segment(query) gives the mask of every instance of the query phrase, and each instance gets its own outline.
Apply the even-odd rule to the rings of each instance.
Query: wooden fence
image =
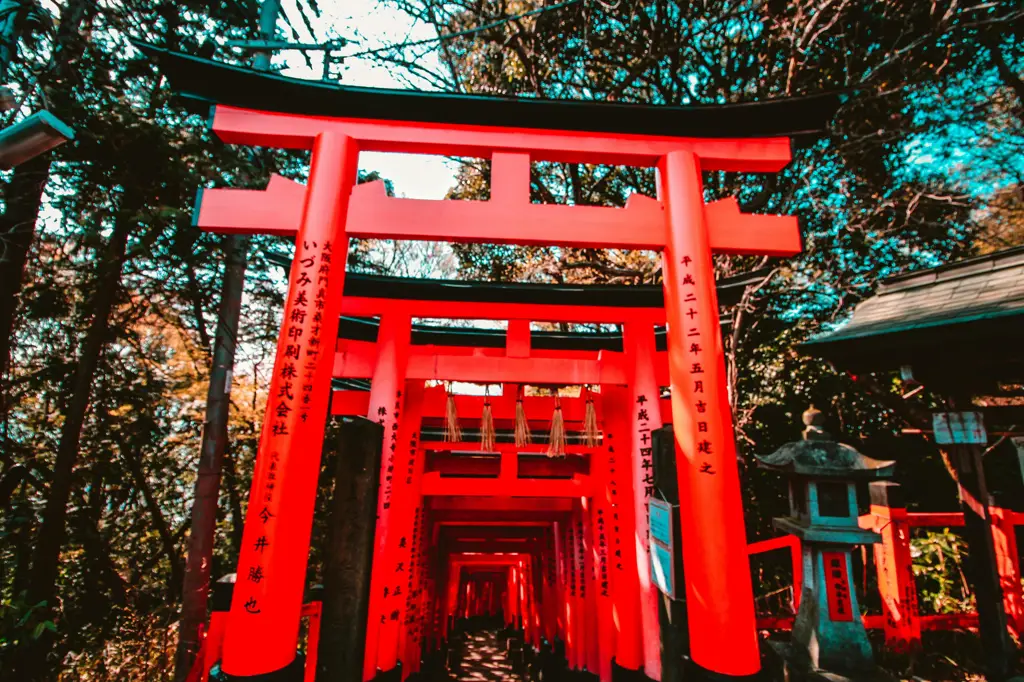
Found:
[[[921,631],[977,628],[978,616],[972,612],[945,614],[921,614],[911,555],[911,529],[916,528],[955,528],[964,526],[963,513],[914,513],[902,508],[872,504],[869,513],[860,517],[860,526],[878,532],[882,540],[873,546],[873,555],[883,612],[879,615],[863,615],[866,628],[884,630],[886,646],[892,651],[902,652],[921,647]],[[1016,526],[1024,524],[1024,513],[990,506],[996,560],[1009,627],[1020,640],[1024,634],[1024,594],[1021,583],[1020,560],[1016,539]],[[801,542],[796,536],[788,535],[748,544],[748,554],[753,556],[783,549],[789,552],[793,573],[793,584],[791,590],[792,610],[797,610],[802,590],[803,572]],[[792,630],[794,615],[758,615],[758,628]]]

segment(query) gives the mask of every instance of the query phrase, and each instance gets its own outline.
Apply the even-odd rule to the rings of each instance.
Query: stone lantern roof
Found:
[[[832,440],[831,435],[823,430],[824,415],[812,405],[803,415],[803,421],[807,427],[803,434],[803,440],[787,443],[770,455],[756,456],[759,466],[766,469],[818,478],[857,479],[888,478],[893,474],[895,461],[878,460],[864,455],[851,446]]]

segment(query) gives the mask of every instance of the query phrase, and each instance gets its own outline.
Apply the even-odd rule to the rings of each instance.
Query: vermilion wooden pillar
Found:
[[[529,564],[530,578],[528,583],[529,587],[529,597],[531,620],[531,637],[530,642],[535,649],[539,649],[541,645],[542,633],[541,613],[539,608],[540,582],[541,565],[540,554],[540,548],[538,547]]]
[[[515,572],[515,603],[516,615],[514,620],[516,627],[521,628],[524,632],[524,637],[528,632],[528,628],[525,595],[525,565],[521,562],[512,568]]]
[[[442,555],[436,563],[439,573],[435,583],[436,598],[437,602],[436,613],[438,644],[448,640],[450,619],[453,608],[451,604],[451,573],[452,569],[447,557]]]
[[[461,569],[453,565],[449,558],[446,562],[447,580],[445,611],[445,619],[444,634],[446,639],[450,638],[451,632],[452,621],[458,614],[459,601],[461,597],[460,588],[460,577]]]
[[[389,617],[384,590],[394,578],[386,573],[393,568],[392,559],[387,553],[386,539],[392,518],[392,505],[395,500],[392,476],[387,469],[394,469],[396,457],[400,452],[397,446],[397,432],[400,427],[411,331],[411,319],[407,314],[392,312],[381,316],[376,347],[377,357],[371,384],[368,418],[379,421],[384,427],[384,435],[375,538],[375,553],[372,567],[363,680],[371,680],[377,673],[380,630]]]
[[[355,142],[342,134],[324,132],[314,142],[302,223],[296,239],[296,249],[253,478],[237,571],[237,580],[224,641],[223,668],[228,675],[241,677],[273,673],[286,667],[295,659],[319,469],[341,305],[348,240],[345,224],[350,194],[356,179],[358,148]]]
[[[400,634],[404,627],[408,592],[414,586],[410,576],[414,571],[412,564],[412,549],[417,538],[413,537],[422,497],[419,484],[422,477],[423,458],[419,448],[419,436],[424,389],[422,381],[406,381],[402,398],[402,411],[395,429],[385,436],[385,465],[382,474],[385,495],[390,485],[390,509],[385,510],[382,560],[380,564],[382,617],[378,637],[377,667],[383,672],[394,669],[398,661]]]
[[[568,537],[566,526],[572,522],[568,520],[555,522],[555,550],[558,569],[559,625],[559,634],[565,646],[567,662],[572,667],[572,652],[575,642],[575,636],[573,630],[573,615],[572,594],[570,588],[570,568],[569,555],[571,551],[567,544]]]
[[[1004,598],[1004,605],[1009,625],[1018,639],[1024,636],[1024,600],[1021,589],[1021,579],[1016,538],[1015,512],[1009,510],[990,506],[990,513],[993,519],[992,533],[997,567]]]
[[[615,655],[615,619],[609,561],[610,544],[613,510],[609,487],[609,459],[614,456],[604,448],[598,448],[591,455],[591,475],[594,487],[591,532],[592,555],[596,574],[594,589],[596,601],[596,611],[593,615],[598,630],[597,641],[599,656],[596,672],[602,682],[611,682],[612,660]]]
[[[506,602],[503,615],[507,624],[514,628],[518,626],[518,582],[517,567],[511,566],[507,569],[506,576]]]
[[[554,524],[545,529],[544,537],[543,568],[542,610],[543,616],[542,622],[545,639],[552,645],[558,636],[559,609],[557,584],[558,578],[558,571],[555,552],[554,525]]]
[[[661,680],[661,644],[658,614],[658,590],[651,580],[649,553],[648,502],[654,492],[653,477],[653,453],[652,432],[663,426],[660,408],[660,392],[655,373],[655,340],[653,324],[640,322],[627,322],[624,326],[624,351],[629,356],[628,365],[630,372],[630,403],[627,414],[630,425],[632,488],[634,502],[635,554],[639,588],[645,675],[655,680]]]
[[[410,547],[410,564],[413,570],[407,591],[404,623],[405,627],[400,630],[400,659],[403,663],[403,674],[419,671],[424,639],[428,630],[429,616],[426,598],[428,591],[428,553],[432,553],[430,544],[426,540],[429,532],[429,521],[421,490],[421,485],[425,453],[420,449],[416,455],[414,487],[416,491],[418,503]]]
[[[608,494],[613,506],[611,522],[611,539],[609,559],[616,635],[615,660],[620,667],[635,671],[643,666],[643,647],[641,639],[639,581],[637,570],[635,518],[630,427],[628,419],[631,413],[630,393],[626,388],[617,386],[602,386],[602,395],[606,447],[608,454]]]
[[[520,576],[520,605],[524,644],[528,645],[531,641],[532,629],[529,594],[529,583],[530,575],[529,566],[530,560],[529,555],[525,555],[521,561],[519,566]]]
[[[593,613],[590,607],[590,582],[588,569],[587,548],[585,541],[585,509],[578,508],[575,529],[578,581],[578,593],[579,613],[578,618],[580,637],[580,654],[579,665],[581,669],[593,670],[591,664],[593,641],[596,632],[593,628]]]
[[[590,578],[589,563],[587,559],[586,528],[586,519],[587,511],[583,504],[586,500],[582,498],[575,514],[575,521],[572,525],[573,556],[575,557],[575,570],[577,570],[577,606],[579,610],[577,616],[577,635],[580,639],[580,655],[578,659],[578,664],[581,670],[594,670],[590,667],[591,659],[591,649],[594,645],[592,636],[593,628],[593,612],[590,607]]]
[[[587,655],[586,664],[589,671],[595,674],[600,674],[602,653],[600,646],[598,611],[598,602],[597,559],[595,555],[594,510],[594,499],[583,498],[581,502],[582,531],[581,538],[584,552],[585,616],[583,622],[586,628]]]
[[[426,646],[428,651],[433,651],[437,649],[439,644],[439,634],[440,630],[438,618],[439,599],[436,588],[438,577],[433,573],[438,563],[434,558],[424,555],[425,567],[425,581],[422,599],[425,608]],[[429,547],[425,538],[424,545]]]
[[[882,602],[884,621],[885,645],[891,651],[904,654],[921,650],[921,624],[910,548],[911,530],[906,509],[903,503],[899,485],[889,481],[877,481],[870,484],[871,513],[879,519],[882,542],[873,545],[874,561],[878,572],[877,583]],[[807,575],[813,580],[813,573],[808,571]]]
[[[569,600],[571,604],[570,614],[571,618],[570,622],[572,633],[572,655],[569,659],[574,670],[581,670],[584,666],[584,660],[585,632],[583,626],[583,614],[582,601],[580,597],[581,583],[580,557],[579,540],[577,534],[578,512],[574,511],[565,526],[565,546],[569,575]]]
[[[706,222],[699,158],[691,151],[675,151],[664,156],[659,165],[661,189],[667,221],[663,263],[672,413],[676,446],[681,525],[692,661],[715,673],[736,676],[754,675],[760,668],[750,570],[747,556],[742,502],[731,413],[728,398],[711,248]]]
[[[522,588],[522,604],[524,639],[524,645],[528,646],[532,646],[535,629],[532,611],[531,587],[532,571],[531,567],[532,561],[532,557],[528,554],[523,560],[521,567],[523,577]]]

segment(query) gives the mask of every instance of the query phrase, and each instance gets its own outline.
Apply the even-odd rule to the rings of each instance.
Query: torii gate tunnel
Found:
[[[401,664],[404,676],[417,670],[421,650],[445,638],[449,617],[488,611],[500,598],[506,618],[520,620],[529,642],[562,640],[571,665],[610,680],[611,663],[661,679],[657,594],[650,581],[646,501],[651,493],[652,431],[670,422],[674,428],[692,662],[718,675],[747,676],[759,672],[759,650],[712,258],[714,253],[789,256],[802,250],[796,217],[742,214],[735,199],[704,203],[703,171],[777,173],[792,159],[788,135],[710,137],[706,125],[692,135],[646,134],[640,106],[634,132],[623,131],[622,105],[585,104],[575,129],[550,130],[532,120],[517,128],[498,115],[498,126],[458,115],[473,99],[452,97],[453,120],[439,122],[436,108],[417,119],[418,109],[352,118],[289,110],[304,105],[283,101],[278,112],[217,103],[210,127],[225,143],[312,150],[307,186],[274,176],[265,191],[218,189],[203,192],[196,220],[206,230],[294,236],[296,246],[223,647],[223,671],[241,678],[286,669],[296,655],[320,459],[328,413],[362,415],[383,422],[385,437],[363,679]],[[662,252],[664,307],[471,302],[343,296],[348,240],[352,237],[655,250]],[[503,384],[503,393],[491,399],[496,424],[511,424],[519,385],[556,384],[592,386],[602,438],[597,446],[568,445],[568,458],[551,460],[501,442],[498,472],[475,471],[448,452],[466,446],[427,440],[420,431],[443,420],[447,397],[436,380]],[[489,158],[492,165],[490,201],[426,201],[387,197],[380,182],[356,185],[357,160],[363,150]],[[631,196],[625,208],[533,204],[530,199],[530,163],[542,161],[656,167],[660,197]],[[413,317],[508,320],[505,348],[448,347],[410,344]],[[624,328],[622,352],[531,348],[530,322],[614,323]],[[339,339],[339,316],[379,316],[377,342]],[[710,107],[698,119],[751,122],[767,109]],[[553,398],[527,398],[527,418],[539,425],[552,415]],[[335,377],[370,379],[370,393],[330,391]],[[570,431],[584,420],[582,398],[561,405]],[[480,415],[483,397],[457,396],[460,415]],[[580,130],[613,108],[619,106],[615,125]],[[655,349],[655,326],[668,326],[666,351]],[[266,85],[288,80],[231,70]],[[498,99],[495,111],[520,105]],[[830,117],[838,101],[817,108]]]

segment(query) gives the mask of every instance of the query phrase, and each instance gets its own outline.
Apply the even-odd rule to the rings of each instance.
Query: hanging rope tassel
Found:
[[[462,442],[462,433],[459,425],[457,409],[453,393],[449,384],[447,395],[446,414],[446,419],[444,433],[444,442]]]
[[[489,394],[485,391],[485,398],[481,418],[481,450],[486,451],[493,451],[495,447],[495,430]]]
[[[556,393],[555,402],[555,406],[552,418],[547,455],[550,457],[561,457],[565,455],[566,435],[563,415],[560,403],[560,399]]]
[[[517,394],[515,418],[514,432],[515,444],[518,449],[528,445],[532,442],[532,438],[529,426],[526,417],[523,399],[524,393],[524,388],[520,386]]]
[[[600,435],[597,419],[594,399],[589,387],[586,387],[585,417],[584,422],[584,440],[587,447],[597,447]]]

